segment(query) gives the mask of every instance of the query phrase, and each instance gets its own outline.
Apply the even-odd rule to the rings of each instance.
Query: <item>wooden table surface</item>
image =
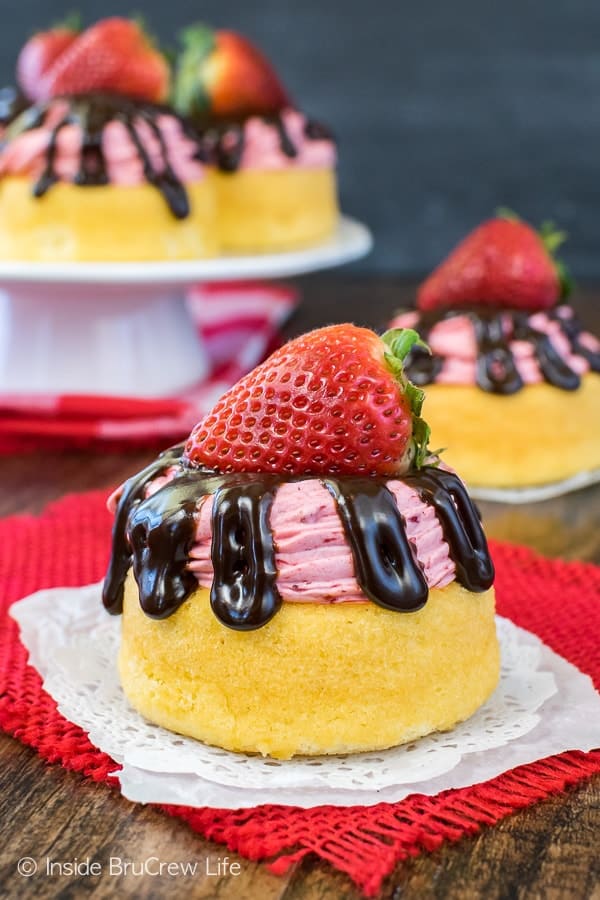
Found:
[[[0,890],[5,897],[121,897],[218,898],[222,900],[332,900],[361,897],[347,877],[311,856],[283,877],[271,875],[262,864],[250,862],[192,833],[185,824],[145,807],[129,803],[113,791],[41,761],[36,754],[5,735],[0,735],[0,819],[3,845],[0,852]],[[398,864],[385,883],[381,896],[391,900],[428,898],[580,898],[600,900],[600,776],[583,785],[508,818],[495,827],[431,853]],[[83,452],[48,453],[0,458],[0,515],[41,510],[49,501],[71,491],[110,487],[135,471],[155,454],[140,451],[120,454]],[[527,544],[549,555],[600,562],[600,486],[542,503],[510,507],[499,504],[479,503],[488,535]],[[410,301],[411,287],[394,278],[357,279],[348,275],[312,276],[298,281],[304,296],[303,305],[286,329],[289,336],[329,322],[348,320],[381,327],[395,308]],[[107,863],[111,857],[140,863],[155,855],[162,861],[199,862],[199,876],[111,876]],[[62,862],[89,858],[102,863],[102,876],[43,875],[47,859]],[[600,305],[593,290],[579,290],[573,303],[591,329],[600,334]],[[18,875],[17,861],[31,856],[41,868],[32,879]],[[217,876],[212,874],[225,857],[240,862],[240,874]]]

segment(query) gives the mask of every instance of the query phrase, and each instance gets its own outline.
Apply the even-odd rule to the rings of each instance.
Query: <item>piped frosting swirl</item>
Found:
[[[545,382],[564,390],[577,390],[582,376],[589,371],[600,372],[600,341],[584,330],[570,306],[564,304],[544,312],[528,313],[523,311],[468,307],[428,312],[406,311],[393,318],[392,327],[409,327],[417,329],[432,351],[430,355],[417,350],[412,352],[407,362],[408,375],[417,384],[475,384],[485,391],[502,394],[513,394],[528,384]]]
[[[306,118],[299,110],[288,108],[271,117],[252,116],[242,121],[228,121],[211,124],[202,129],[202,144],[205,157],[223,172],[234,172],[240,170],[278,171],[293,168],[334,168],[336,161],[336,148],[332,134],[325,126]]]
[[[261,474],[219,474],[205,470],[188,468],[181,460],[181,446],[162,454],[157,460],[123,486],[116,509],[111,560],[104,587],[104,604],[111,613],[121,612],[125,577],[131,565],[139,586],[141,607],[151,617],[163,618],[174,613],[198,585],[198,580],[210,577],[206,556],[194,551],[202,541],[203,514],[210,518],[211,607],[219,620],[228,627],[244,631],[265,625],[281,606],[284,589],[278,577],[277,516],[273,511],[278,491],[304,483],[307,479]],[[393,483],[379,478],[325,476],[309,480],[330,495],[351,556],[357,592],[351,599],[369,601],[398,612],[416,611],[426,603],[430,584],[426,546],[418,542],[401,511]],[[456,580],[471,591],[485,591],[493,582],[493,568],[477,513],[457,475],[438,466],[426,466],[399,478],[398,497],[404,490],[414,493],[425,508],[433,508]],[[438,584],[448,583],[448,561],[445,570],[437,573]]]
[[[12,122],[6,134],[0,156],[0,175],[26,175],[34,179],[33,190],[35,196],[43,196],[56,182],[63,181],[85,186],[151,184],[161,193],[175,218],[185,218],[190,212],[185,184],[202,180],[206,174],[200,142],[187,123],[168,108],[111,94],[90,94],[57,99],[29,107]]]

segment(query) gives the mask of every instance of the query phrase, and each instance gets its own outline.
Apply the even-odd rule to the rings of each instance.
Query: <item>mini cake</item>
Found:
[[[138,25],[125,19],[105,19],[68,41],[62,34],[59,55],[52,55],[54,31],[37,35],[22,49],[17,72],[32,104],[9,122],[0,151],[0,258],[41,261],[136,261],[189,259],[212,255],[217,251],[213,186],[202,161],[199,141],[182,118],[161,103],[169,88],[169,70],[160,53],[149,46]],[[38,42],[36,55],[31,53],[30,42]]]
[[[431,355],[416,347],[407,361],[407,370],[415,384],[427,387],[427,409],[433,444],[445,448],[444,459],[459,471],[469,485],[507,488],[533,486],[559,481],[600,466],[600,341],[584,330],[572,308],[565,302],[566,292],[560,265],[551,256],[557,242],[554,232],[541,235],[519,220],[498,218],[485,223],[468,236],[419,288],[416,311],[401,312],[392,322],[393,327],[416,327],[432,349]]]
[[[383,749],[453,725],[471,715],[494,691],[500,671],[494,616],[493,569],[479,519],[458,476],[429,454],[427,426],[421,417],[422,392],[405,379],[402,361],[418,336],[412,331],[388,332],[382,340],[369,330],[342,324],[312,332],[283,347],[224,395],[183,446],[169,450],[115,493],[110,504],[115,511],[112,558],[104,587],[104,604],[111,613],[123,613],[119,669],[124,692],[133,706],[154,723],[224,748],[282,758]]]
[[[201,133],[207,161],[215,166],[220,243],[225,251],[245,253],[277,251],[296,248],[322,241],[334,232],[339,216],[335,175],[336,151],[334,140],[325,127],[309,119],[293,107],[285,90],[267,59],[243,37],[231,31],[214,31],[203,26],[194,26],[184,33],[185,47],[180,57],[175,85],[175,101],[178,109],[189,116]]]

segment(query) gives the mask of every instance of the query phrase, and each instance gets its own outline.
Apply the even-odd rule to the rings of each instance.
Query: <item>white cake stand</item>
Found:
[[[369,230],[360,223],[344,216],[332,238],[318,246],[298,251],[256,256],[224,256],[206,260],[157,263],[26,263],[0,262],[0,394],[50,393],[55,394],[93,394],[146,397],[171,395],[205,375],[208,360],[184,302],[185,289],[198,282],[289,277],[341,264],[363,257],[373,245]]]

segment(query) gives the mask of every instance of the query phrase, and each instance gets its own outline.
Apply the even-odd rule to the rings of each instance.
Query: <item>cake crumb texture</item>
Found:
[[[470,486],[519,487],[544,484],[569,478],[581,471],[592,470],[600,466],[600,374],[588,373],[582,377],[580,388],[574,391],[563,390],[545,383],[528,385],[511,396],[490,394],[474,386],[429,384],[423,413],[431,428],[431,446],[444,448],[443,460],[461,474],[461,478]]]
[[[492,693],[499,678],[499,651],[495,629],[493,588],[477,595],[454,582],[442,589],[431,589],[427,604],[416,613],[397,613],[373,604],[320,604],[284,602],[281,610],[266,626],[254,631],[238,632],[221,625],[211,610],[208,589],[198,588],[172,617],[162,620],[151,619],[140,609],[137,586],[130,572],[126,583],[119,668],[124,692],[134,707],[150,720],[169,729],[230,750],[257,753],[283,759],[299,754],[330,754],[381,749],[407,742],[433,731],[445,730],[471,715]]]
[[[47,194],[39,198],[33,196],[31,179],[18,176],[6,176],[0,182],[0,259],[9,260],[51,262],[86,262],[169,261],[201,258],[215,255],[218,251],[214,185],[210,172],[203,180],[185,185],[190,205],[190,214],[184,219],[176,219],[158,190],[149,184],[127,186],[111,185],[84,187],[65,182],[55,183]]]

